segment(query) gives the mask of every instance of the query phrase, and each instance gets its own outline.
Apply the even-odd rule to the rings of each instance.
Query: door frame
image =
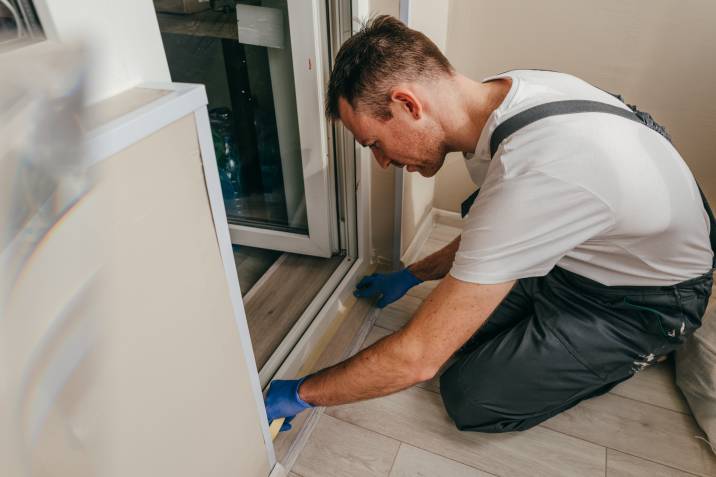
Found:
[[[324,72],[327,61],[327,36],[323,2],[319,0],[311,0],[309,9],[303,2],[287,1],[287,7],[293,69],[300,154],[308,228],[308,235],[284,231],[230,223],[229,227],[232,243],[315,256],[328,257],[339,251],[333,170],[329,158],[328,125],[323,111],[324,91]]]

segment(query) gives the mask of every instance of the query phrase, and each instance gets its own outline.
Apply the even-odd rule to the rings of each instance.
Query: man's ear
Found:
[[[407,89],[398,88],[391,91],[391,102],[393,103],[393,107],[397,107],[402,111],[406,112],[411,115],[415,119],[420,119],[422,115],[422,105],[413,92]]]

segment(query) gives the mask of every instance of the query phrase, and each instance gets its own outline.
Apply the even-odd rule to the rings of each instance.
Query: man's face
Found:
[[[377,162],[383,169],[391,165],[398,167],[405,167],[408,172],[418,172],[426,178],[435,175],[444,162],[446,152],[442,144],[441,132],[437,125],[423,114],[415,114],[410,105],[395,101],[391,103],[392,118],[384,121],[375,117],[367,111],[356,111],[344,98],[340,98],[339,103],[340,120],[353,134],[358,142],[365,147],[370,147]]]

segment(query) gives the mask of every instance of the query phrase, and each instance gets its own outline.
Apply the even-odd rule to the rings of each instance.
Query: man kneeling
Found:
[[[443,165],[447,152],[462,151],[472,180],[481,187],[467,202],[462,235],[443,249],[397,273],[367,276],[357,285],[356,296],[382,296],[378,306],[385,306],[422,281],[443,279],[403,328],[343,362],[296,381],[273,381],[266,399],[268,419],[291,418],[306,407],[336,405],[390,394],[433,377],[451,357],[457,358],[441,377],[440,389],[447,411],[460,429],[487,432],[525,430],[587,398],[601,394],[678,347],[700,324],[712,287],[714,219],[693,177],[663,129],[646,114],[578,78],[557,72],[514,70],[476,82],[456,72],[431,40],[389,16],[377,17],[341,46],[328,86],[327,115],[345,125],[363,147],[370,147],[380,167],[393,165],[432,178]]]

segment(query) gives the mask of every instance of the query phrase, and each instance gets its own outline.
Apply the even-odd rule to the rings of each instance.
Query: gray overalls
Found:
[[[501,432],[525,430],[575,405],[584,399],[602,394],[680,346],[690,334],[699,327],[711,292],[716,256],[711,271],[701,276],[670,286],[607,286],[555,266],[546,276],[520,279],[484,324],[457,354],[458,359],[440,378],[440,391],[447,411],[459,429],[483,432]],[[559,101],[530,108],[500,124],[491,137],[490,145],[493,156],[502,140],[520,128],[547,116],[596,111],[623,116],[642,123],[670,139],[662,127],[655,123],[649,115],[630,106],[634,113],[607,104],[591,101]],[[710,238],[712,250],[716,249],[716,225],[712,211],[702,193],[702,198],[711,223]],[[463,217],[477,196],[479,189],[463,203]]]

